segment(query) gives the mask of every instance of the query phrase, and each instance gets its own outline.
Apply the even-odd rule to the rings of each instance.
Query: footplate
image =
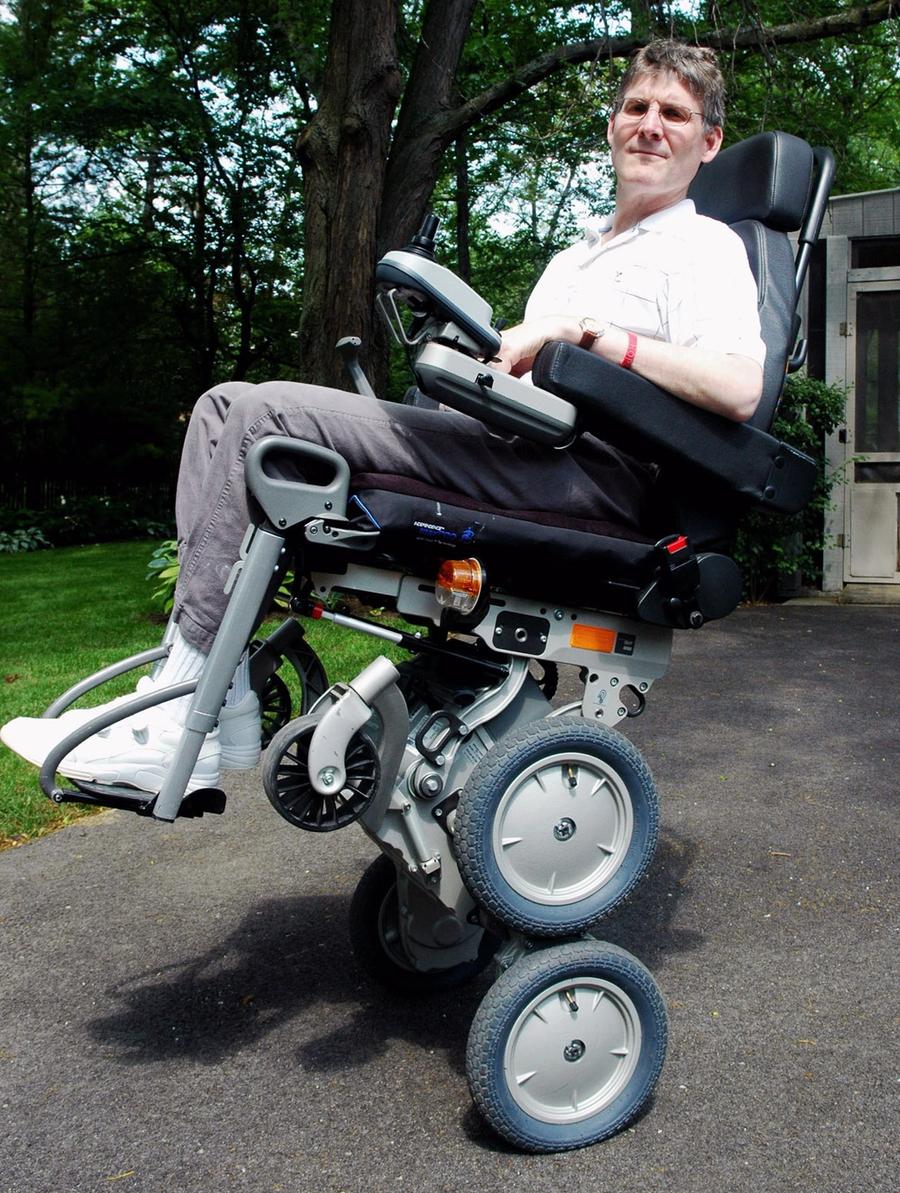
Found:
[[[105,807],[134,812],[139,815],[152,816],[154,805],[158,797],[156,793],[143,792],[130,788],[97,784],[72,780],[75,790],[55,788],[47,794],[54,803],[74,802],[99,807]],[[226,806],[226,794],[218,788],[197,789],[185,796],[179,808],[178,817],[193,818],[201,817],[205,814],[223,814]]]

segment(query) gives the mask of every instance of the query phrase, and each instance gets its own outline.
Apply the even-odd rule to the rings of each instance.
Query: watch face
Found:
[[[586,317],[578,321],[582,334],[579,346],[586,347],[590,345],[604,334],[605,330],[605,326],[601,324],[596,320],[590,317]]]

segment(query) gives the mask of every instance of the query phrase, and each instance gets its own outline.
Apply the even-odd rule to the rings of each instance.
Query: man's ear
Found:
[[[717,154],[722,145],[723,137],[723,129],[719,126],[715,126],[704,134],[704,151],[701,157],[701,162],[705,164],[711,161]]]
[[[615,115],[613,114],[609,117],[608,121],[606,138],[609,145],[612,146],[612,139],[614,128]]]

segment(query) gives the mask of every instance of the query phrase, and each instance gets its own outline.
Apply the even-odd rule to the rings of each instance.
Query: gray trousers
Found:
[[[591,436],[582,437],[569,450],[556,450],[519,439],[507,442],[490,434],[480,422],[460,413],[388,403],[346,392],[291,382],[248,383],[230,382],[212,388],[199,399],[191,417],[182,454],[176,499],[176,514],[181,566],[173,616],[186,640],[208,653],[228,602],[223,588],[250,521],[244,478],[244,459],[251,445],[266,435],[283,435],[324,445],[345,457],[353,474],[377,472],[408,476],[443,489],[456,490],[500,508],[564,513],[571,517],[610,521],[635,530],[648,486],[648,471]]]

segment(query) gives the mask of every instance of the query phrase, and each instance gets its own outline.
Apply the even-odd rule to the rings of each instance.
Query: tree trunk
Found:
[[[299,139],[297,149],[304,175],[306,212],[304,304],[300,327],[300,359],[304,377],[313,382],[347,387],[333,345],[344,335],[362,335],[366,344],[371,338],[377,227],[387,161],[391,124],[402,88],[397,56],[397,0],[334,0],[327,61],[318,111]]]
[[[435,183],[444,151],[461,129],[448,127],[446,116],[454,106],[457,95],[457,74],[476,0],[429,0],[424,14],[422,32],[409,81],[406,87],[391,150],[378,229],[378,254],[401,246],[413,235],[419,225]]]
[[[470,193],[467,145],[468,139],[464,131],[457,139],[455,143],[456,171],[456,217],[458,274],[467,283],[471,275],[470,248]]]

